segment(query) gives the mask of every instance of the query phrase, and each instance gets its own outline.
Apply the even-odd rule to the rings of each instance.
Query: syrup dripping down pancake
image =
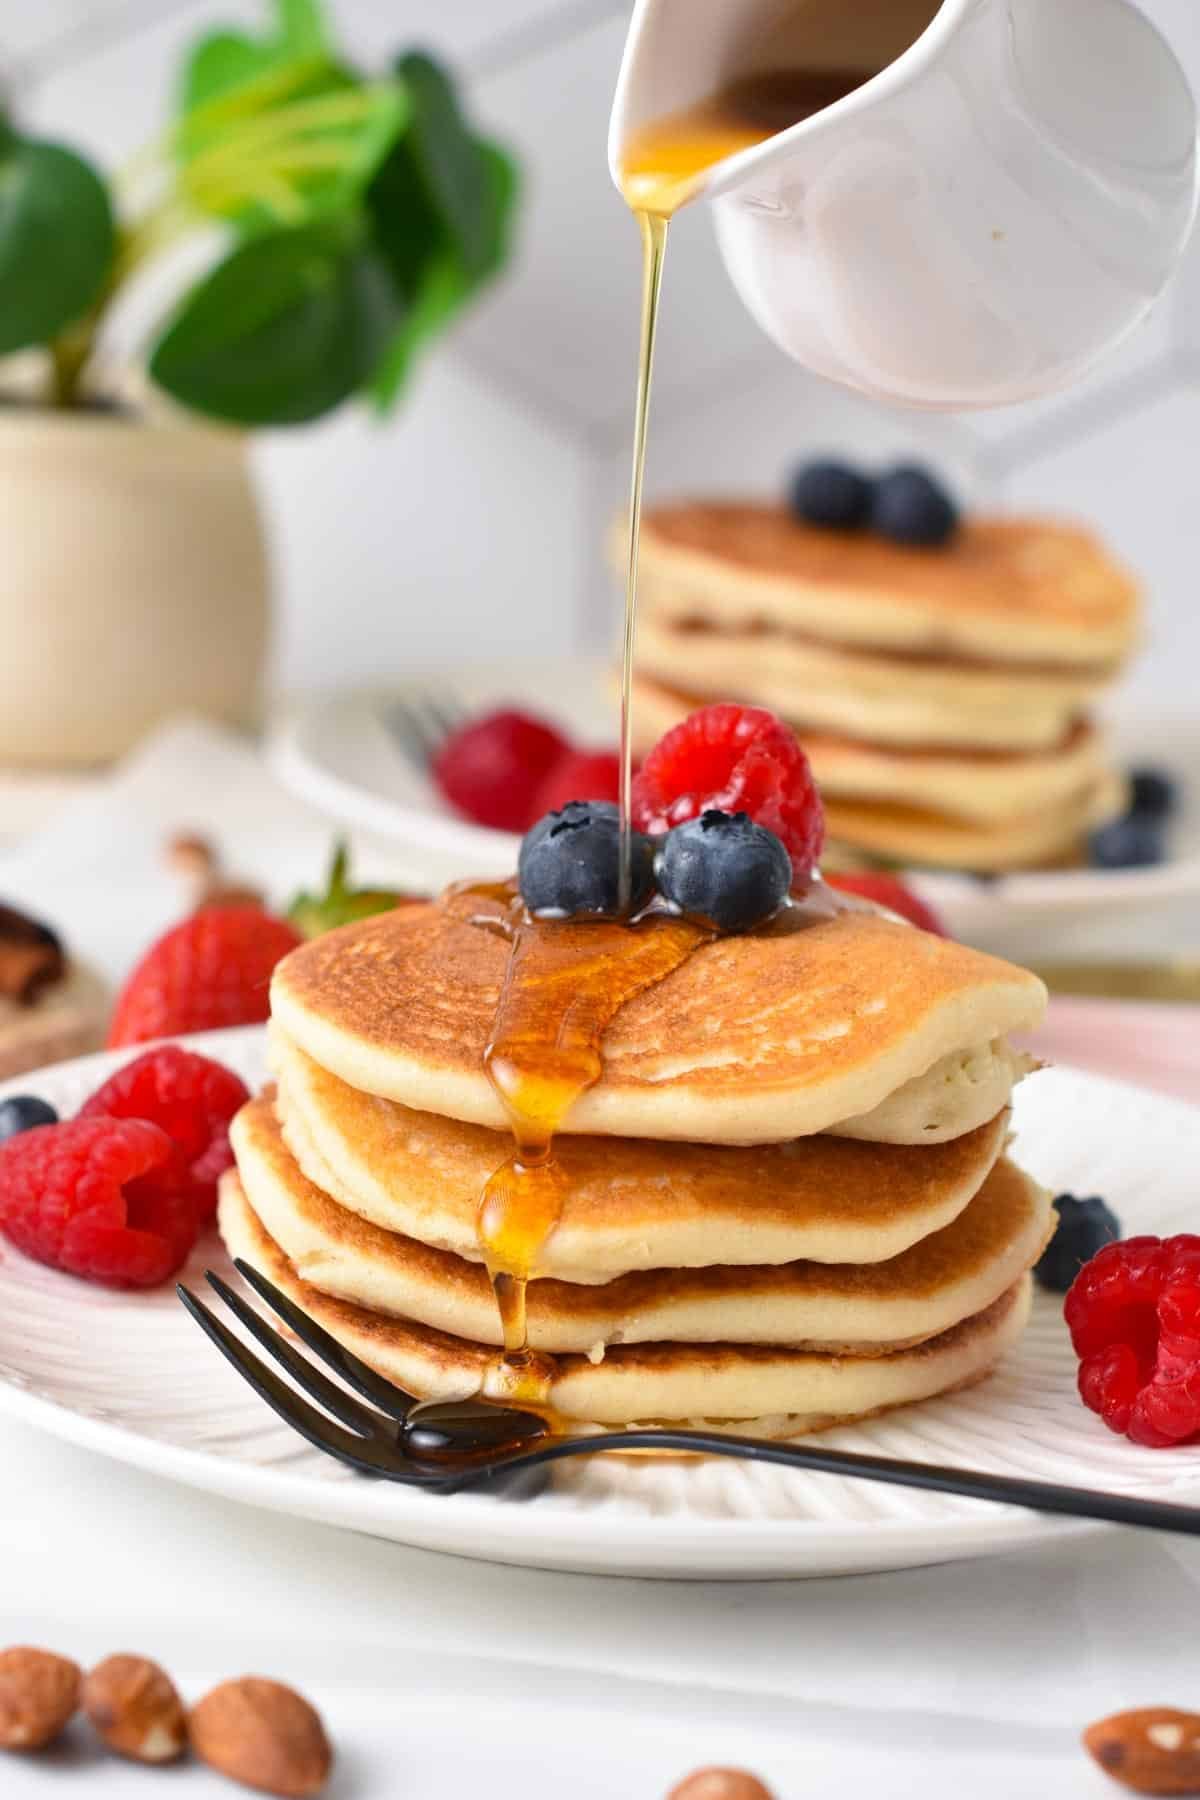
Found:
[[[977,1195],[956,1219],[889,1261],[860,1266],[793,1262],[776,1267],[655,1268],[591,1286],[537,1278],[526,1289],[529,1343],[536,1350],[598,1355],[613,1345],[653,1342],[779,1344],[837,1354],[878,1355],[934,1337],[989,1306],[1034,1264],[1052,1231],[1050,1197],[1004,1157],[990,1171]],[[243,1191],[261,1223],[305,1281],[326,1294],[376,1312],[486,1344],[500,1344],[502,1334],[490,1284],[482,1266],[362,1220],[305,1177],[286,1148],[269,1098],[249,1104],[234,1123],[233,1140]]]
[[[548,1398],[554,1412],[567,1421],[611,1426],[646,1421],[720,1421],[742,1430],[785,1437],[952,1391],[979,1381],[1017,1340],[1028,1318],[1032,1289],[1026,1275],[983,1312],[916,1347],[874,1357],[839,1357],[764,1346],[660,1344],[617,1347],[597,1365],[577,1354],[558,1359]],[[303,1281],[252,1210],[235,1169],[221,1183],[220,1228],[229,1253],[254,1265],[354,1354],[407,1391],[426,1398],[461,1398],[484,1391],[498,1364],[491,1348],[429,1328],[377,1314],[324,1294]]]
[[[955,1219],[979,1190],[1003,1149],[1008,1115],[1000,1109],[985,1125],[942,1144],[896,1147],[822,1136],[756,1149],[570,1135],[557,1141],[565,1192],[563,1214],[540,1254],[539,1273],[576,1283],[601,1282],[636,1269],[809,1261],[871,1263],[886,1260]],[[474,1225],[479,1187],[506,1146],[503,1134],[365,1095],[319,1067],[273,1028],[272,1061],[280,1080],[276,1103],[286,1145],[304,1173],[345,1208],[387,1231],[397,1232],[472,1261],[482,1260]]]
[[[1042,983],[1029,972],[957,944],[853,908],[788,935],[752,934],[704,942],[681,967],[621,1009],[603,1038],[603,1076],[570,1110],[562,1131],[708,1143],[778,1143],[859,1119],[937,1064],[1039,1023],[1047,1000]],[[507,962],[507,944],[445,905],[415,905],[363,921],[301,947],[279,965],[272,984],[272,1013],[288,1037],[320,1065],[361,1091],[500,1131],[507,1122],[482,1067]],[[555,927],[587,934],[584,924]]]

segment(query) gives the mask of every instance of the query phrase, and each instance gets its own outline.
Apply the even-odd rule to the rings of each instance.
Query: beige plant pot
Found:
[[[0,764],[66,766],[93,763],[119,755],[170,714],[190,710],[230,723],[248,723],[255,713],[267,641],[269,572],[243,442],[236,434],[177,422],[142,423],[100,414],[57,414],[16,407],[0,412]]]

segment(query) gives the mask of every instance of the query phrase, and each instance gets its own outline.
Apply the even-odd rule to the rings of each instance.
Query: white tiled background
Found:
[[[377,60],[410,43],[429,44],[458,59],[479,118],[514,147],[524,162],[527,198],[518,258],[510,275],[423,369],[401,412],[383,426],[352,409],[315,429],[265,438],[258,457],[280,584],[276,679],[291,690],[372,678],[453,657],[550,653],[605,643],[613,633],[617,600],[601,559],[605,523],[623,499],[638,276],[636,232],[606,178],[604,131],[630,0],[330,0],[350,51]],[[1146,577],[1153,601],[1151,645],[1134,678],[1144,698],[1175,706],[1194,700],[1200,651],[1200,598],[1192,571],[1200,557],[1200,240],[1177,287],[1143,330],[1088,385],[1054,401],[961,420],[882,412],[787,365],[742,313],[717,258],[707,219],[700,211],[678,222],[670,260],[650,479],[654,490],[774,491],[798,456],[831,447],[879,460],[914,449],[938,461],[970,499],[1090,516]],[[156,130],[181,48],[209,22],[260,19],[260,0],[0,0],[0,76],[25,120],[117,164]],[[1144,1],[1200,84],[1200,7],[1195,0]]]

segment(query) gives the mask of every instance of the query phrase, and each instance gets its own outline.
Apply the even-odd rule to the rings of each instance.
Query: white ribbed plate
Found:
[[[471,1495],[437,1499],[357,1477],[302,1445],[253,1395],[203,1338],[170,1291],[135,1297],[104,1291],[44,1269],[6,1248],[0,1259],[0,1409],[123,1461],[235,1499],[432,1549],[545,1568],[672,1577],[745,1578],[884,1570],[990,1554],[1081,1528],[1024,1511],[722,1461],[662,1463],[599,1457],[566,1466],[553,1493],[524,1504]],[[990,1380],[970,1392],[828,1434],[828,1442],[908,1458],[944,1461],[1182,1501],[1200,1501],[1200,1450],[1142,1451],[1110,1434],[1075,1398],[1073,1361],[1057,1301],[1042,1295],[1023,1345]],[[1200,1110],[1069,1070],[1046,1071],[1018,1090],[1017,1123],[1020,1161],[1053,1189],[1106,1194],[1131,1231],[1176,1232],[1200,1225],[1195,1173],[1200,1164]],[[126,1057],[105,1055],[62,1065],[0,1090],[38,1091],[67,1115]],[[263,1077],[263,1035],[258,1028],[213,1034],[199,1043],[256,1085]],[[213,1241],[199,1250],[185,1277],[194,1284],[224,1256]]]
[[[312,699],[278,722],[267,747],[273,768],[283,783],[308,803],[371,834],[400,843],[430,871],[488,875],[513,865],[516,839],[453,817],[425,773],[411,766],[390,723],[395,707],[434,699],[473,713],[513,704],[552,719],[580,743],[613,745],[617,728],[608,665],[575,661],[463,664],[396,684],[385,693],[344,693]],[[1114,759],[1120,767],[1155,765],[1172,773],[1183,802],[1170,834],[1170,856],[1156,867],[1119,870],[1082,869],[1016,872],[982,882],[954,871],[916,870],[910,882],[943,916],[952,935],[982,947],[1025,952],[1009,942],[1013,933],[1036,925],[1039,955],[1067,958],[1078,954],[1078,927],[1200,894],[1200,729],[1192,718],[1157,716],[1141,708],[1112,719]]]

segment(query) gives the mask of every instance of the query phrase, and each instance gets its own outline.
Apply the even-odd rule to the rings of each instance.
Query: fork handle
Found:
[[[460,1485],[479,1485],[488,1475],[579,1456],[626,1450],[675,1450],[760,1462],[808,1472],[829,1474],[1001,1504],[1021,1506],[1045,1513],[1200,1536],[1200,1508],[951,1466],[920,1463],[822,1447],[683,1429],[656,1431],[620,1431],[593,1438],[560,1438],[466,1476]]]

